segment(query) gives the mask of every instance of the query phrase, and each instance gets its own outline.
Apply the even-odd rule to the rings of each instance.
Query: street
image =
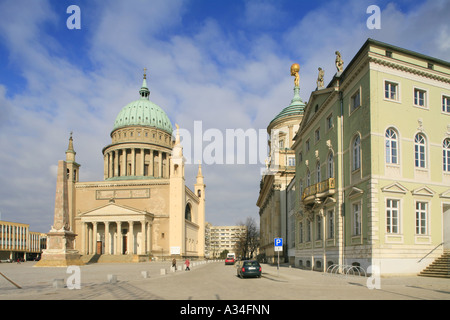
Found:
[[[79,268],[79,289],[73,288],[74,271],[66,268],[33,268],[34,262],[0,264],[0,272],[11,281],[0,275],[0,300],[181,300],[191,301],[196,300],[256,300],[262,301],[271,300],[414,300],[450,300],[450,279],[444,279],[421,277],[398,277],[378,279],[380,285],[379,289],[369,289],[367,285],[369,278],[352,276],[345,277],[298,269],[285,266],[280,267],[262,264],[262,277],[241,279],[236,274],[236,267],[232,265],[224,265],[223,261],[205,263],[191,262],[191,271],[170,272],[170,262],[151,262],[128,264],[91,264]],[[63,286],[54,287],[54,279],[59,279]],[[166,274],[161,274],[161,269],[165,270]],[[114,281],[109,280],[113,274]],[[14,283],[22,288],[17,288]]]

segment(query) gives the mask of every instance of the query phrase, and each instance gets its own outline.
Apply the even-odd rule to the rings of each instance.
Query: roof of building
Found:
[[[140,99],[131,102],[124,107],[121,110],[116,118],[113,130],[124,127],[131,126],[147,126],[156,128],[172,134],[173,128],[170,120],[164,110],[156,104],[149,100],[149,96],[150,92],[147,86],[145,73],[144,75],[143,83],[139,92],[141,96]]]

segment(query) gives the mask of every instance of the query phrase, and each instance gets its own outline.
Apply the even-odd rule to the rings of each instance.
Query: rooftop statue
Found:
[[[324,87],[324,70],[320,67],[318,68],[319,72],[317,80],[317,89],[320,89]]]
[[[295,87],[299,87],[299,74],[300,68],[299,64],[295,63],[291,66],[291,76],[293,76],[295,77],[294,81]]]
[[[343,62],[341,55],[339,51],[336,51],[335,54],[336,54],[336,58],[335,62],[338,74],[339,73],[343,71],[344,60]]]

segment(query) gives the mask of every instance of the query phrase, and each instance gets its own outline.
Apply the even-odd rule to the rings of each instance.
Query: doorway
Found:
[[[102,253],[102,241],[97,241],[96,246],[96,253],[97,255],[101,255]]]

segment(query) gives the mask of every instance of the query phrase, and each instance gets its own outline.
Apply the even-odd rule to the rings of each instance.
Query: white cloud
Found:
[[[143,67],[148,67],[148,82],[151,92],[150,99],[166,111],[173,123],[192,131],[195,121],[202,121],[204,131],[210,128],[225,129],[265,129],[269,123],[290,101],[293,95],[293,79],[288,71],[293,62],[301,63],[301,96],[306,101],[314,88],[319,65],[325,69],[328,82],[335,72],[334,51],[340,50],[347,64],[368,37],[448,60],[450,49],[447,19],[450,5],[445,1],[429,1],[404,12],[391,3],[382,8],[382,29],[369,31],[366,27],[366,9],[371,1],[327,2],[294,20],[284,21],[286,9],[270,1],[246,2],[246,11],[236,13],[238,29],[233,30],[218,17],[210,16],[191,25],[183,17],[190,3],[179,0],[165,1],[114,1],[105,6],[101,1],[82,3],[82,28],[76,36],[83,48],[77,49],[86,58],[71,60],[60,41],[59,23],[65,25],[66,13],[57,13],[48,1],[31,2],[5,1],[0,4],[0,38],[9,58],[8,64],[15,65],[17,78],[24,79],[20,91],[12,92],[8,83],[0,83],[0,145],[5,152],[0,153],[0,167],[9,169],[0,171],[0,208],[4,219],[32,223],[32,229],[47,232],[53,220],[55,178],[54,171],[58,160],[64,159],[70,131],[73,131],[77,161],[82,165],[80,175],[82,181],[103,180],[102,148],[110,143],[110,133],[116,116],[124,105],[138,97]],[[254,165],[204,165],[203,170],[207,187],[207,220],[217,224],[233,224],[249,216],[258,217],[256,202],[258,197],[260,164]],[[197,164],[187,166],[187,185],[192,187],[197,171]],[[269,32],[273,26],[277,28],[276,34]]]

